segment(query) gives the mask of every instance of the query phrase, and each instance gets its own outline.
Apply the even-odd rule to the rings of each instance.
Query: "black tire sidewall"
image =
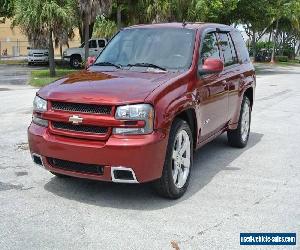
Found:
[[[237,129],[233,130],[229,130],[227,133],[228,139],[230,145],[235,147],[242,148],[246,147],[247,143],[248,143],[251,127],[251,112],[252,114],[250,99],[249,101],[248,97],[244,96],[241,106],[240,114],[239,119],[238,125]],[[242,137],[242,119],[244,107],[247,102],[249,109],[249,127],[248,134],[246,140],[243,140]]]
[[[78,57],[80,56],[73,56],[72,58],[71,56],[70,63],[71,67],[75,69],[81,68],[80,67],[80,63],[83,61]],[[74,65],[74,62],[77,60],[78,61],[78,65],[76,65],[78,66]]]

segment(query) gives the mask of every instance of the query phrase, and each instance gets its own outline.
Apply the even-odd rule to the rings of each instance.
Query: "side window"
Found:
[[[98,40],[98,44],[99,48],[104,48],[105,46],[105,41],[103,40]]]
[[[237,63],[237,57],[235,49],[233,45],[233,43],[229,34],[227,33],[219,33],[219,38],[220,42],[219,42],[221,50],[223,53],[224,60],[224,64],[225,66],[229,66],[234,64]]]
[[[89,48],[97,48],[97,45],[96,40],[90,40],[89,43]]]
[[[250,62],[249,53],[244,40],[241,34],[238,30],[232,32],[232,36],[235,46],[237,50],[238,56],[241,63],[245,63]]]
[[[208,33],[204,38],[202,45],[202,50],[201,48],[200,56],[199,60],[198,65],[202,65],[207,58],[220,58],[220,52],[219,50],[217,38],[215,33]]]
[[[231,36],[230,33],[227,33],[228,38],[232,53],[233,61],[234,64],[238,63],[238,59],[235,47]]]

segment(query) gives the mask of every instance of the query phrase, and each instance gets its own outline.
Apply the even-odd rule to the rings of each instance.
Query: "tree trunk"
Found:
[[[60,54],[62,60],[63,58],[63,49],[61,43],[59,48],[60,50]]]
[[[277,19],[276,24],[276,29],[273,42],[273,46],[271,59],[271,63],[275,63],[275,53],[277,40],[278,30],[279,23],[279,19]]]
[[[91,22],[93,23],[89,24],[89,39],[91,39],[93,35],[93,30],[95,23],[96,22]]]
[[[299,42],[298,49],[296,51],[295,57],[296,55],[297,57],[300,51],[300,44]]]
[[[253,61],[256,62],[256,33],[254,29],[253,32],[252,44],[253,58],[254,58]]]
[[[122,15],[121,11],[122,13],[122,8],[121,4],[118,4],[117,9],[117,26],[118,30],[120,30],[122,25],[122,17],[121,13]]]
[[[49,65],[50,77],[55,77],[56,75],[55,66],[54,53],[53,40],[52,33],[52,29],[50,29],[49,34]]]
[[[87,59],[89,56],[89,21],[88,14],[85,14],[84,21],[84,29],[85,37],[84,35],[85,39],[85,61],[87,61]]]

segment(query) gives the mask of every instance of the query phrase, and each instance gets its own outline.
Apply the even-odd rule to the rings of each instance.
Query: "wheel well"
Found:
[[[249,88],[245,91],[244,96],[247,96],[250,101],[251,107],[252,109],[253,103],[253,88],[251,88],[253,87]]]
[[[72,56],[71,54],[71,59],[74,58],[80,58],[81,61],[82,59],[82,58],[80,54],[73,54]]]
[[[194,148],[196,147],[197,139],[197,125],[196,114],[194,109],[188,109],[180,113],[175,117],[178,118],[179,118],[187,122],[192,132],[193,138],[193,144]]]

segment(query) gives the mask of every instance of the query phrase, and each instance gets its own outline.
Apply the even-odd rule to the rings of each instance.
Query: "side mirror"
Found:
[[[207,58],[204,62],[203,66],[198,69],[200,75],[210,74],[219,73],[223,71],[224,69],[224,64],[222,60],[217,58]]]
[[[88,57],[87,60],[85,67],[87,69],[92,66],[95,62],[96,61],[96,57],[92,56],[90,57]]]

